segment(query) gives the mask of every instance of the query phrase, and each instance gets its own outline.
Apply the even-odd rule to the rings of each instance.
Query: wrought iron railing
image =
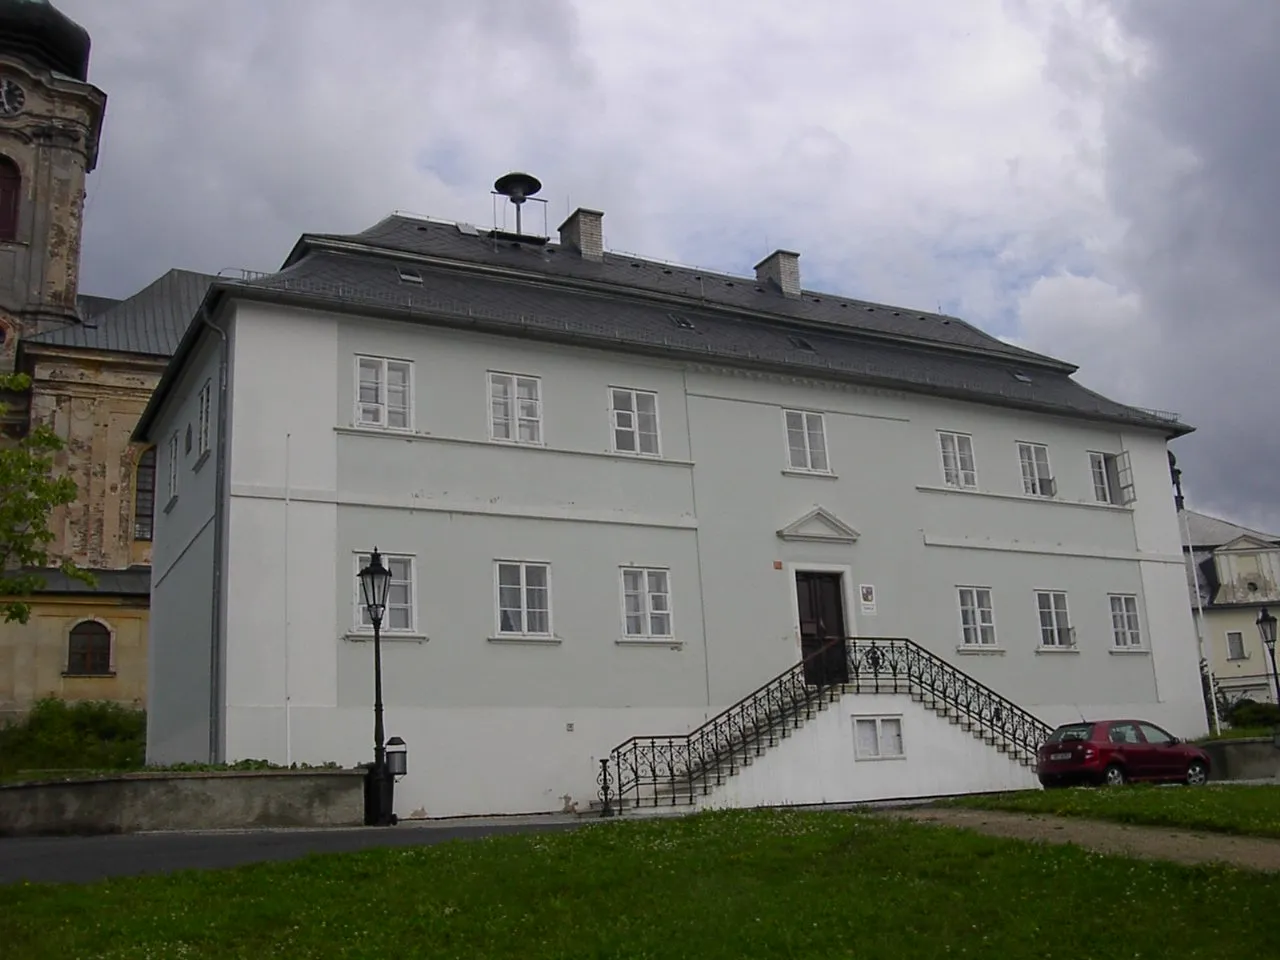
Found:
[[[601,816],[611,816],[628,807],[677,805],[706,795],[748,763],[842,695],[846,686],[863,693],[909,693],[934,709],[940,708],[968,725],[975,734],[1031,759],[1052,730],[1049,725],[910,639],[898,638],[843,638],[824,646],[686,735],[631,737],[601,760],[597,777]]]

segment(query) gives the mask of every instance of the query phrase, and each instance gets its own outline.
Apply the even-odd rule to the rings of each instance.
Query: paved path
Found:
[[[1074,844],[1100,852],[1140,858],[1166,860],[1186,864],[1219,862],[1242,868],[1265,871],[1280,871],[1280,840],[1215,833],[1204,833],[1160,827],[1143,826],[1016,812],[924,807],[879,811],[880,815],[929,824],[969,829],[987,834],[1029,841]]]
[[[405,822],[390,828],[363,827],[346,829],[173,832],[90,837],[45,837],[0,839],[0,884],[19,882],[88,882],[114,876],[171,872],[180,870],[222,868],[263,861],[293,859],[313,853],[342,853],[374,847],[415,846],[500,834],[569,829],[588,821],[564,817],[533,817],[423,823]]]

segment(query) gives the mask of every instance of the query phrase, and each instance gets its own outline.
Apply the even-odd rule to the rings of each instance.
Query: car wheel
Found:
[[[1203,785],[1207,782],[1208,776],[1208,771],[1206,766],[1203,761],[1195,760],[1190,763],[1188,767],[1185,782],[1191,786],[1198,786]]]
[[[1105,770],[1103,776],[1103,784],[1107,786],[1121,786],[1125,784],[1127,779],[1124,771],[1118,764],[1111,764]]]

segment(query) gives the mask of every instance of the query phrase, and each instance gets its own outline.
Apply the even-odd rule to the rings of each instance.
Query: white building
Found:
[[[837,689],[778,746],[761,743],[750,769],[709,775],[699,803],[819,802],[1034,785],[1025,755],[1032,722],[990,690],[1050,725],[1084,716],[1139,715],[1189,737],[1206,729],[1165,441],[1190,430],[1174,417],[1121,406],[1073,383],[1074,366],[1012,347],[956,319],[801,290],[797,254],[774,252],[749,280],[603,252],[600,213],[579,209],[560,229],[560,243],[395,216],[356,236],[304,235],[278,274],[213,286],[134,435],[159,447],[152,595],[149,759],[356,763],[372,758],[372,652],[355,585],[361,560],[376,544],[396,573],[383,650],[388,732],[409,742],[411,771],[396,789],[400,817],[585,809],[597,796],[598,761],[632,735],[662,736],[620,757],[624,781],[647,756],[662,766],[743,732],[687,733],[787,670],[768,696],[805,687],[794,668],[818,635],[910,638],[878,649],[914,664],[911,683],[869,682]],[[948,687],[935,711],[920,703],[919,666]],[[733,717],[771,714],[759,696]],[[866,671],[869,645],[857,643],[853,669]]]

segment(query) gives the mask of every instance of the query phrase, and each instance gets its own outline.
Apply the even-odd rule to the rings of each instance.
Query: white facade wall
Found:
[[[1138,714],[1190,737],[1204,728],[1164,441],[1156,435],[990,407],[784,378],[746,376],[637,357],[257,305],[241,305],[235,319],[227,611],[226,758],[355,762],[371,757],[372,649],[355,635],[355,553],[372,548],[415,557],[416,622],[411,633],[383,645],[387,731],[409,742],[411,774],[397,788],[399,814],[509,813],[556,809],[594,797],[595,761],[628,735],[682,733],[798,660],[794,570],[825,568],[844,574],[850,633],[912,638],[1052,723],[1085,715]],[[494,560],[542,561],[551,564],[553,638],[548,642],[497,642]],[[413,431],[399,434],[354,429],[355,353],[413,362]],[[669,569],[674,630],[670,643],[623,644],[619,566],[631,564]],[[541,377],[543,446],[527,447],[488,439],[488,370]],[[654,390],[658,393],[663,456],[653,461],[610,451],[609,386]],[[788,405],[824,413],[833,477],[796,476],[787,471],[782,409]],[[1094,504],[1087,450],[1121,451],[1132,457],[1139,500],[1130,508]],[[992,588],[998,648],[975,656],[961,651],[956,585]],[[1065,590],[1078,638],[1076,653],[1040,652],[1034,590]],[[973,434],[981,494],[943,488],[936,436],[940,428]],[[1021,496],[1017,440],[1047,443],[1060,495],[1050,502]],[[1108,592],[1138,596],[1145,642],[1141,653],[1112,653]],[[819,505],[859,533],[855,543],[781,539],[777,532]],[[876,587],[875,614],[864,611],[855,594],[862,583]]]

